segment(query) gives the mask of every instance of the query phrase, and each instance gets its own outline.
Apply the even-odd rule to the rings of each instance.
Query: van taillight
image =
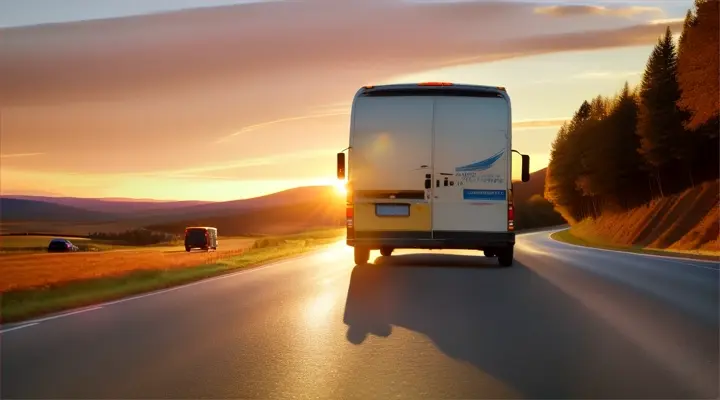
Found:
[[[508,230],[514,230],[514,208],[512,203],[508,203]]]
[[[346,208],[346,219],[347,237],[353,237],[354,235],[354,209],[351,205]]]

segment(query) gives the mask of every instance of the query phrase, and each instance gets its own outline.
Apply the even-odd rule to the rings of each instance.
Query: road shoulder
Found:
[[[589,240],[573,235],[570,229],[564,229],[550,233],[550,238],[556,241],[569,245],[608,251],[638,254],[671,259],[707,262],[720,262],[720,255],[703,254],[692,252],[684,252],[670,251],[659,249],[652,249],[635,246],[621,246],[608,244]]]

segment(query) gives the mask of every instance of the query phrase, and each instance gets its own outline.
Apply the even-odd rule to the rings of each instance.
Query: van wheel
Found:
[[[358,247],[354,247],[354,260],[356,265],[362,265],[367,264],[370,256],[370,250],[366,248]]]
[[[185,248],[187,252],[190,252],[191,250],[191,248],[189,247],[187,247]]]
[[[496,255],[494,251],[490,250],[484,250],[484,256],[487,257],[495,257]]]
[[[380,249],[380,252],[382,256],[389,257],[392,255],[394,248],[384,247]]]
[[[497,255],[498,257],[498,262],[500,266],[505,267],[509,267],[513,265],[514,249],[512,245],[506,248],[499,251]]]

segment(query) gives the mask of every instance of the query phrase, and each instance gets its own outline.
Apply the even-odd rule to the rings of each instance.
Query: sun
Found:
[[[345,180],[341,180],[334,183],[334,187],[336,192],[339,196],[345,196],[347,193],[347,189]]]

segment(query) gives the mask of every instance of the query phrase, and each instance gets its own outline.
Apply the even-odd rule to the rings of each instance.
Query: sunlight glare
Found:
[[[339,180],[334,183],[334,185],[336,192],[339,196],[345,196],[347,193],[346,181],[344,180]]]

